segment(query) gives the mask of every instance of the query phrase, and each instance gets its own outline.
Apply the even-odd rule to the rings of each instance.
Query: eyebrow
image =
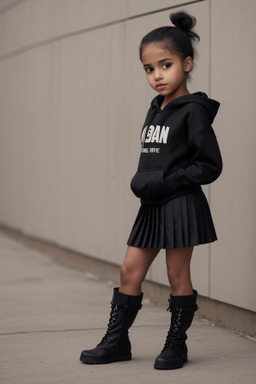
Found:
[[[171,60],[173,59],[171,58],[165,58],[157,62],[160,64],[166,61]],[[142,66],[147,67],[153,66],[150,64],[145,64]]]

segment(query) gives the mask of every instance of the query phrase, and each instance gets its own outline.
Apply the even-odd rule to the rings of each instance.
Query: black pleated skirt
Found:
[[[203,191],[180,196],[160,206],[146,205],[141,205],[127,243],[128,245],[143,248],[157,248],[161,249],[189,247],[207,243],[214,242],[217,238],[213,222],[208,203]]]

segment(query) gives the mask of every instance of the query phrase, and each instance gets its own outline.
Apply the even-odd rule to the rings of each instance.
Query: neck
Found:
[[[166,105],[178,98],[186,95],[189,95],[190,93],[187,88],[185,89],[180,92],[178,92],[173,95],[165,96],[162,104],[161,107],[162,111],[164,109]]]

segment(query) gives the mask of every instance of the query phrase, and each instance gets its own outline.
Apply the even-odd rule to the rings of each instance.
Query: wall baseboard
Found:
[[[119,283],[119,274],[120,266],[115,264],[110,263],[59,246],[54,244],[25,235],[21,232],[0,224],[0,231],[4,234],[22,243],[29,248],[35,249],[47,255],[54,260],[67,266],[91,273],[105,280],[109,280],[118,285]],[[199,309],[197,312],[197,317],[207,319],[213,322],[213,323],[244,334],[256,339],[256,312],[241,308],[206,297],[199,295],[198,300]],[[149,280],[145,280],[143,284],[143,291],[145,296],[152,301],[167,306],[170,293],[170,287],[153,282]]]

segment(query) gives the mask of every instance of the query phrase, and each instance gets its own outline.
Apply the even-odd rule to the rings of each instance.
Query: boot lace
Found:
[[[110,335],[110,333],[116,321],[116,319],[117,313],[119,309],[118,306],[113,304],[113,301],[111,304],[111,309],[109,321],[107,326],[107,330],[104,336],[101,341],[98,345],[98,346],[103,344],[107,339]]]
[[[179,308],[171,306],[171,303],[169,299],[169,307],[168,305],[167,311],[172,312],[173,317],[169,331],[168,331],[165,343],[163,350],[164,351],[168,349],[172,348],[173,345],[176,344],[179,338],[179,331],[182,324],[182,322],[183,308]]]

